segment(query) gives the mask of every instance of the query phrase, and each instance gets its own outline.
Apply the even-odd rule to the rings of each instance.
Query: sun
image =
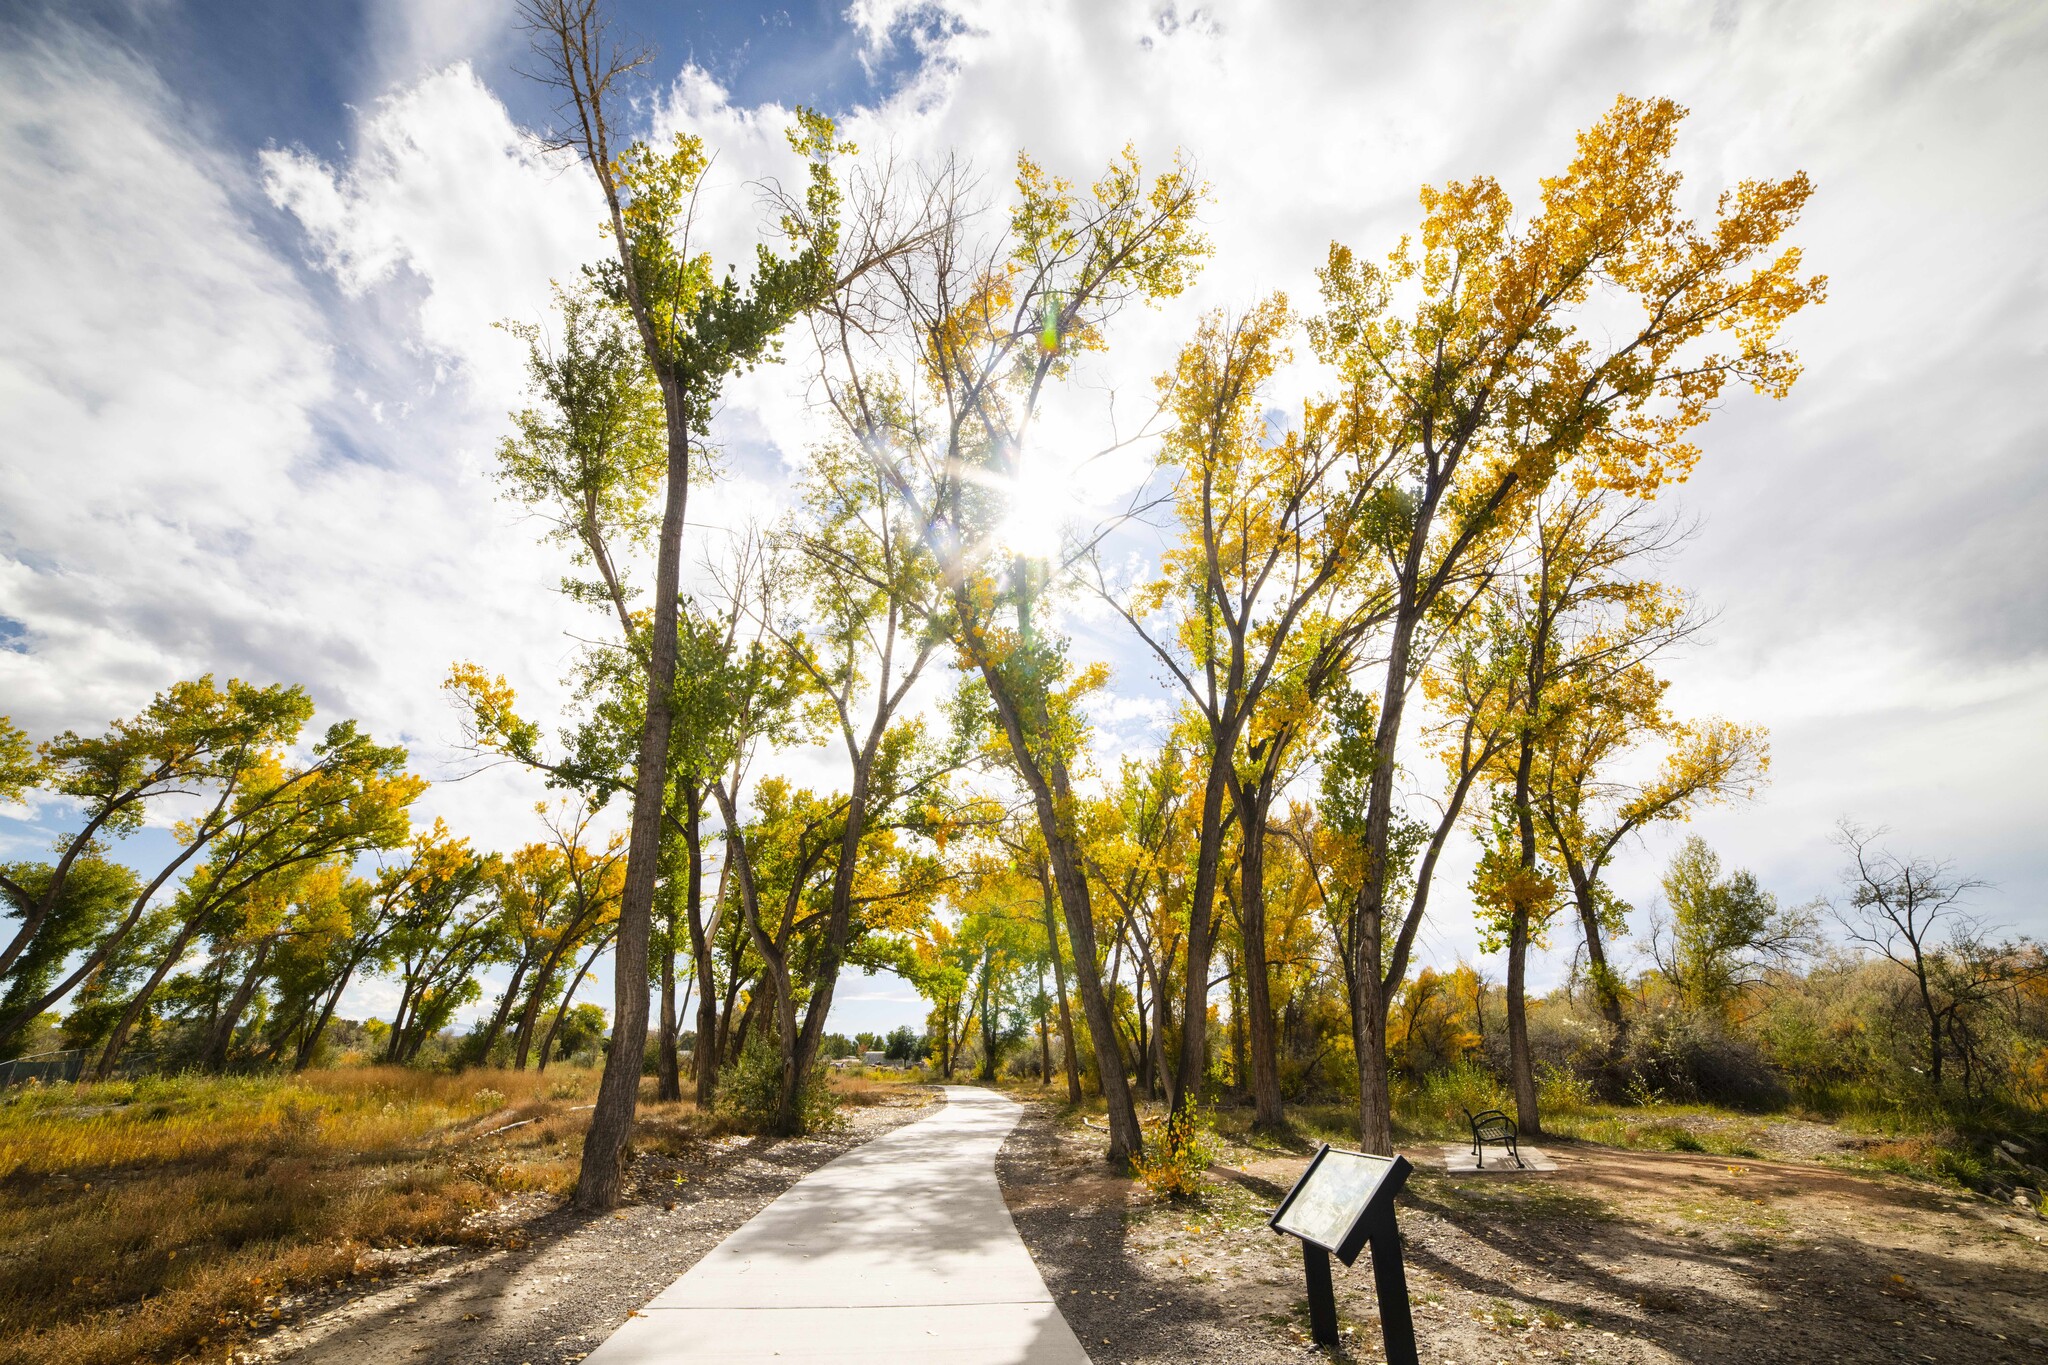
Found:
[[[1058,477],[1046,471],[1038,475],[1010,481],[1005,489],[1006,511],[997,529],[998,542],[1012,552],[1029,558],[1052,559],[1061,551],[1064,526],[1073,506]]]

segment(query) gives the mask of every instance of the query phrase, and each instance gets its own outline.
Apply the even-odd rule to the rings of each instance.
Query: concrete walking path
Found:
[[[588,1365],[746,1365],[774,1361],[826,1365],[939,1365],[1088,1365],[1088,1357],[1053,1301],[1012,1221],[995,1176],[995,1156],[1021,1114],[1020,1106],[989,1090],[949,1086],[940,1112],[871,1141],[806,1177],[723,1242],[631,1319],[588,1357]]]

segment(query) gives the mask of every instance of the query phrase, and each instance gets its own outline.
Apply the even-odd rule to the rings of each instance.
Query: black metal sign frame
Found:
[[[1370,1246],[1387,1365],[1419,1365],[1394,1202],[1414,1168],[1402,1157],[1385,1158],[1323,1145],[1268,1222],[1273,1231],[1296,1237],[1302,1244],[1313,1338],[1319,1345],[1335,1345],[1339,1338],[1330,1259],[1333,1254],[1349,1267],[1363,1250]],[[1362,1200],[1342,1235],[1333,1244],[1281,1223],[1334,1151],[1339,1158],[1359,1158],[1385,1168]]]

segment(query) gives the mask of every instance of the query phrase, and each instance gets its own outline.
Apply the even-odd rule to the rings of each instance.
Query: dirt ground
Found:
[[[1409,1154],[1419,1167],[1399,1205],[1420,1355],[1424,1362],[1558,1361],[1762,1365],[1766,1362],[2040,1362],[2048,1359],[2048,1221],[1989,1200],[1894,1177],[1850,1173],[1807,1162],[1625,1151],[1591,1144],[1545,1143],[1557,1171],[1451,1176],[1436,1147]],[[1096,1365],[1230,1365],[1311,1360],[1299,1244],[1268,1231],[1264,1221],[1313,1151],[1258,1149],[1226,1143],[1201,1200],[1176,1205],[1100,1168],[1101,1134],[1059,1125],[1051,1108],[1034,1104],[1002,1154],[998,1169],[1021,1234]],[[1366,1260],[1336,1276],[1344,1361],[1382,1358],[1370,1271]]]
[[[278,1305],[285,1326],[237,1355],[244,1362],[293,1361],[308,1365],[416,1365],[422,1362],[474,1362],[478,1365],[559,1365],[580,1360],[648,1300],[798,1179],[855,1146],[918,1117],[937,1101],[933,1092],[910,1091],[877,1104],[842,1111],[846,1122],[822,1136],[790,1141],[732,1137],[693,1142],[678,1155],[646,1154],[635,1159],[623,1208],[595,1218],[555,1209],[550,1199],[511,1203],[487,1216],[514,1226],[509,1249],[474,1255],[449,1246],[383,1253],[377,1276],[317,1297]]]

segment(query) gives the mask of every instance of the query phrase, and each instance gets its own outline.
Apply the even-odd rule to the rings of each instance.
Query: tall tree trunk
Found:
[[[672,916],[663,950],[661,1026],[658,1055],[658,1098],[663,1101],[678,1101],[682,1098],[678,1036],[675,965],[677,926]],[[684,921],[686,925],[701,919],[702,862],[699,824],[702,811],[702,790],[696,783],[686,784],[684,833],[687,856]],[[697,936],[692,935],[693,951]]]
[[[997,1077],[996,1067],[998,1042],[997,1020],[992,1005],[994,968],[992,962],[986,962],[983,969],[979,1006],[980,1028],[983,1054],[978,1079],[986,1083],[993,1083]]]
[[[1208,1067],[1207,1028],[1209,972],[1214,946],[1214,906],[1220,867],[1227,765],[1236,743],[1235,730],[1213,736],[1218,756],[1211,764],[1204,792],[1195,882],[1192,892],[1185,944],[1186,980],[1178,1064],[1169,1103],[1175,1113],[1199,1102]]]
[[[1378,971],[1361,972],[1358,978],[1359,1009],[1354,1017],[1354,1044],[1359,1056],[1361,1127],[1361,1145],[1364,1150],[1391,1156],[1393,1144],[1390,1083],[1386,1057],[1386,1037],[1389,994]],[[1361,922],[1360,938],[1367,938],[1368,928]],[[1370,932],[1372,938],[1378,939],[1376,923]]]
[[[1527,893],[1536,873],[1537,855],[1533,816],[1529,800],[1534,747],[1533,733],[1526,729],[1521,739],[1514,796],[1519,843],[1519,865],[1523,880],[1511,910],[1507,980],[1507,1017],[1512,1087],[1517,1108],[1517,1122],[1520,1132],[1534,1137],[1541,1134],[1538,1100],[1527,1029],[1525,973],[1532,915]]]
[[[1420,613],[1413,605],[1412,586],[1419,571],[1420,541],[1413,538],[1402,578],[1401,604],[1393,623],[1375,740],[1375,761],[1368,786],[1364,873],[1356,901],[1354,955],[1359,1007],[1353,1021],[1355,1051],[1360,1080],[1360,1141],[1365,1152],[1393,1155],[1391,1100],[1385,1049],[1386,1015],[1391,991],[1382,984],[1387,857],[1392,818],[1394,759],[1406,699],[1411,648]]]
[[[657,1045],[657,1099],[661,1102],[678,1101],[682,1098],[677,1038],[678,1033],[677,1014],[674,927],[670,925],[671,932],[663,944],[661,971],[661,1004]]]
[[[653,613],[644,719],[638,752],[626,874],[616,930],[615,995],[612,1041],[584,1145],[574,1204],[584,1210],[610,1210],[620,1201],[637,1102],[648,1017],[648,954],[673,716],[673,689],[677,654],[678,588],[690,466],[684,395],[674,375],[664,370],[658,374],[667,426],[666,488],[652,597]]]
[[[1078,1105],[1082,1099],[1078,1057],[1066,984],[1060,938],[1055,916],[1054,893],[1048,870],[1042,861],[1038,868],[1042,894],[1042,907],[1053,966],[1055,988],[1058,999],[1059,1019],[1069,1104]]]
[[[1285,1124],[1280,1086],[1269,968],[1265,943],[1264,844],[1267,814],[1263,788],[1253,788],[1239,811],[1242,829],[1240,912],[1242,953],[1247,1004],[1251,1074],[1256,1126],[1272,1128]]]
[[[1038,1031],[1040,1046],[1040,1076],[1042,1088],[1049,1087],[1051,1082],[1051,1062],[1049,1028],[1050,1002],[1045,989],[1044,971],[1042,964],[1038,971],[1038,996],[1043,1003],[1038,1012]]]
[[[1161,967],[1154,969],[1151,1008],[1152,1015],[1149,1044],[1152,1058],[1153,1094],[1163,1085],[1166,1072],[1166,1047],[1171,1024],[1170,981],[1171,963],[1162,961]]]
[[[1107,1159],[1114,1168],[1129,1169],[1132,1158],[1142,1152],[1142,1137],[1127,1077],[1123,1069],[1115,1021],[1102,983],[1090,895],[1075,839],[1068,826],[1075,803],[1065,767],[1056,757],[1042,763],[1030,744],[1011,682],[991,660],[979,662],[1015,763],[1030,791],[1065,919],[1085,1021],[1091,1037],[1110,1130]],[[956,594],[966,621],[976,617],[964,591]]]
[[[1234,959],[1226,957],[1226,965],[1230,968],[1229,990],[1232,1016],[1231,1021],[1232,1069],[1234,1098],[1240,1100],[1249,1094],[1248,1074],[1249,1066],[1247,1047],[1243,954],[1240,942],[1240,950]]]

